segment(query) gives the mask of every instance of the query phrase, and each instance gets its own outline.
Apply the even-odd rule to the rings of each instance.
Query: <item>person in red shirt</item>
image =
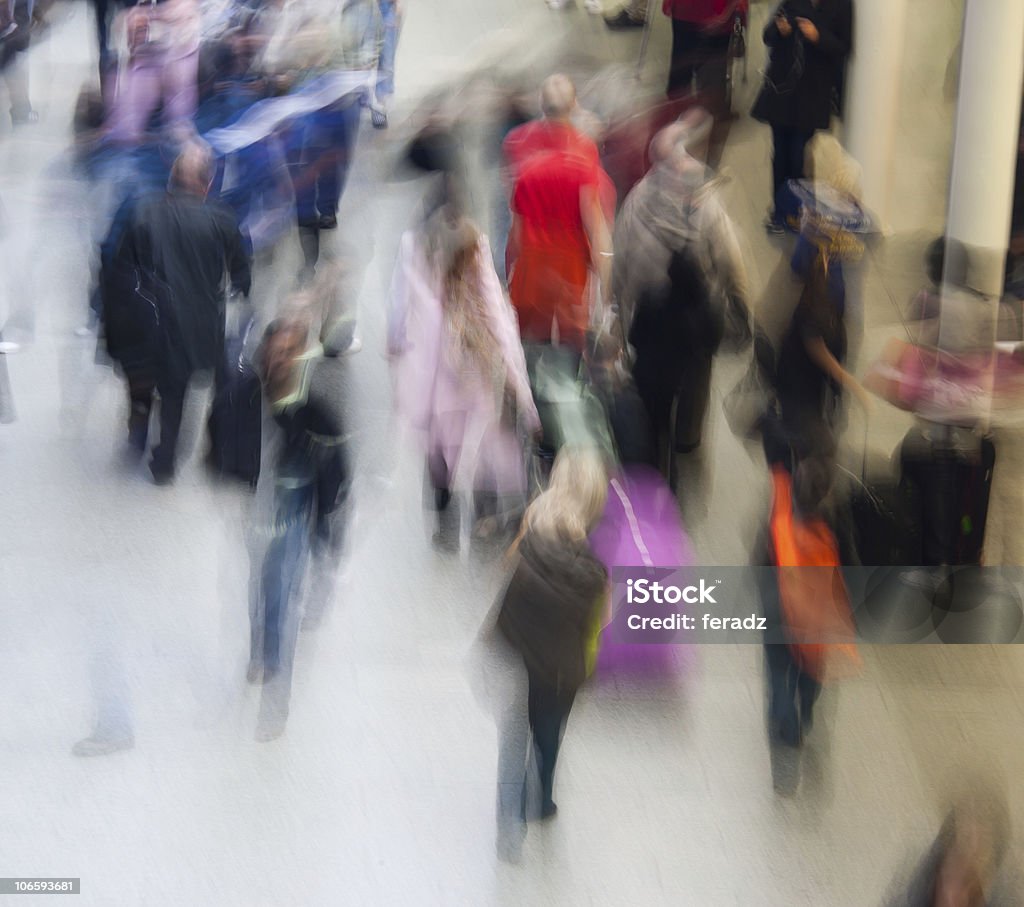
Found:
[[[601,169],[595,143],[574,128],[570,120],[575,107],[575,90],[567,76],[549,77],[542,89],[543,120],[514,129],[505,141],[505,154],[514,183],[511,206],[513,217],[510,239],[510,295],[518,316],[523,341],[550,342],[556,328],[559,341],[582,352],[589,323],[587,289],[592,270],[605,290],[609,287],[611,256],[610,230],[602,201],[610,182]]]
[[[725,71],[729,42],[737,14],[745,23],[749,8],[749,0],[663,0],[663,12],[672,19],[672,44],[670,69],[667,90],[669,96],[688,93],[696,77],[698,92],[724,95]]]
[[[544,115],[542,119],[533,120],[511,130],[503,142],[503,153],[513,184],[527,160],[534,154],[551,151],[570,153],[586,159],[596,167],[600,166],[599,152],[594,141],[578,129],[573,122],[573,116],[577,109],[575,86],[566,75],[557,74],[550,77],[544,82],[541,92],[541,104]]]

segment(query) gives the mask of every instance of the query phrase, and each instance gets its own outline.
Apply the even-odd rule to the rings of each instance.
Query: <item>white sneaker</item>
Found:
[[[589,14],[596,15],[601,15],[603,12],[603,8],[601,0],[584,0],[584,7]]]
[[[16,343],[8,341],[0,341],[0,354],[17,353],[20,349],[20,345]]]
[[[361,339],[354,336],[351,342],[342,355],[353,355],[359,352],[363,346]]]

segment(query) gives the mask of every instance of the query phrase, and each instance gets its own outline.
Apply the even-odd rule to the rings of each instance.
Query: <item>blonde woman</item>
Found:
[[[607,585],[606,569],[589,548],[588,537],[604,511],[608,479],[604,460],[598,450],[563,448],[555,460],[549,486],[526,510],[523,529],[515,547],[515,569],[501,604],[496,626],[503,637],[523,657],[528,685],[527,708],[536,774],[526,769],[522,744],[506,732],[499,764],[499,800],[506,817],[518,805],[522,819],[533,813],[533,779],[540,782],[540,818],[554,817],[553,779],[561,738],[577,691],[592,669]]]

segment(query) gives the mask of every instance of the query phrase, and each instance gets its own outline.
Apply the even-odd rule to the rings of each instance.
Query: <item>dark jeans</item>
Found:
[[[575,697],[575,689],[556,689],[528,668],[529,685],[528,700],[528,715],[541,788],[542,805],[546,807],[553,803],[553,777],[562,735]]]
[[[161,379],[158,384],[160,396],[160,440],[152,455],[152,469],[155,474],[173,475],[175,466],[175,457],[180,431],[185,398],[190,376]]]
[[[362,108],[358,103],[347,102],[347,106],[325,109],[309,115],[297,124],[289,140],[288,163],[296,198],[296,211],[299,224],[303,226],[315,226],[320,216],[335,216],[354,152]]]
[[[128,423],[129,444],[141,453],[145,450],[148,438],[151,411],[156,383],[150,370],[141,369],[125,369],[128,386],[130,409]]]
[[[295,620],[292,611],[296,594],[301,584],[311,549],[310,526],[314,497],[314,485],[307,484],[296,488],[279,486],[276,490],[275,516],[271,539],[263,560],[261,576],[261,613],[254,616],[251,626],[251,660],[262,662],[266,672],[278,672],[284,655],[286,670],[291,664],[295,634],[285,632]],[[282,639],[286,639],[286,646],[282,647]]]
[[[806,146],[814,134],[814,130],[807,131],[792,127],[772,124],[773,149],[772,154],[772,186],[774,211],[772,216],[775,223],[784,224],[788,218],[796,218],[799,213],[799,206],[795,198],[786,186],[789,181],[803,179]]]
[[[812,720],[813,707],[820,693],[821,686],[809,675],[801,671],[793,658],[788,646],[783,644],[766,644],[765,649],[766,665],[768,677],[770,719],[775,729],[786,742],[798,742],[802,728],[808,729]]]
[[[696,24],[672,18],[672,47],[667,92],[669,96],[689,93],[696,78],[698,92],[707,92],[724,98],[725,92],[726,58],[730,36],[709,36]]]

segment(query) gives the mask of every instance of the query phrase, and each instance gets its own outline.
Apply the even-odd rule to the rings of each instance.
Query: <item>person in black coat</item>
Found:
[[[707,406],[713,357],[722,340],[725,328],[723,313],[712,304],[708,282],[700,263],[693,252],[685,247],[673,253],[668,270],[669,282],[663,289],[642,292],[628,338],[634,349],[633,377],[647,409],[659,456],[663,455],[672,433],[671,419],[673,402],[677,400],[674,447],[679,452],[693,451],[700,444]]]
[[[189,145],[174,162],[168,191],[141,200],[132,214],[126,237],[126,254],[148,286],[159,318],[159,346],[157,385],[160,396],[160,444],[154,449],[150,468],[158,484],[172,480],[185,394],[190,380],[196,373],[213,372],[223,358],[225,323],[224,273],[228,272],[234,290],[247,295],[251,284],[251,263],[235,216],[227,206],[206,199],[213,178],[213,161],[208,149]]]
[[[772,197],[774,206],[766,225],[771,232],[782,232],[787,225],[795,226],[796,202],[786,191],[787,181],[804,178],[805,147],[816,131],[827,130],[842,83],[845,62],[852,50],[853,16],[851,0],[784,0],[764,30],[763,38],[770,51],[764,84],[752,109],[753,118],[771,125],[773,145]]]

